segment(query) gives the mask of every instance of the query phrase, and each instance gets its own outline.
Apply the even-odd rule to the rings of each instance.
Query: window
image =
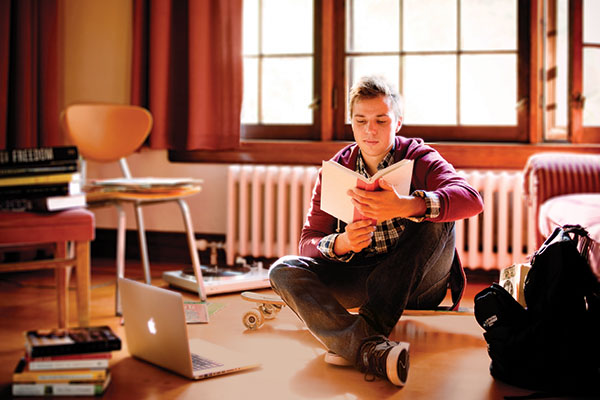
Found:
[[[313,4],[312,0],[244,0],[243,52],[244,62],[244,95],[242,113],[243,134],[247,138],[279,138],[292,137],[310,137],[313,131],[314,112],[311,106],[314,96],[314,85]]]
[[[347,120],[346,97],[350,85],[363,74],[382,73],[396,85],[405,98],[406,108],[403,134],[423,137],[427,139],[526,141],[527,69],[522,66],[528,59],[527,17],[529,1],[519,0],[316,0],[244,0],[244,75],[243,137],[248,138],[314,139],[323,138],[321,121],[330,117],[334,120],[333,138],[350,140],[352,136]],[[332,102],[323,102],[322,77],[332,75]],[[325,37],[333,37],[333,44],[328,47],[319,42]],[[329,56],[332,62],[322,62]]]
[[[385,76],[398,87],[405,100],[404,127],[419,126],[447,126],[460,133],[460,126],[477,126],[481,133],[485,126],[507,126],[513,136],[517,125],[517,73],[518,51],[517,0],[489,0],[484,2],[477,0],[351,0],[347,3],[346,50],[346,92],[359,76],[375,73]],[[467,132],[461,132],[458,138],[467,139]],[[487,140],[497,139],[490,135]]]
[[[600,14],[600,2],[587,0],[584,1],[583,42],[584,58],[583,56],[584,72],[584,95],[589,94],[590,101],[592,106],[589,111],[584,112],[584,125],[600,125],[600,94],[600,26],[597,19]]]
[[[545,118],[545,140],[564,140],[569,139],[573,142],[600,142],[600,27],[595,20],[600,13],[600,2],[593,0],[547,0],[545,4],[546,35],[545,84],[546,113]]]

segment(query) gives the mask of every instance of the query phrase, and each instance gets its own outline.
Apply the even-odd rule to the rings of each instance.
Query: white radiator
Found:
[[[319,169],[313,166],[272,166],[232,165],[228,167],[226,252],[228,265],[232,265],[236,256],[246,256],[272,258],[298,253],[298,245],[301,229],[310,205],[312,191]],[[514,263],[524,262],[534,249],[535,239],[534,227],[527,223],[532,220],[522,195],[522,175],[520,171],[504,172],[480,171],[459,171],[484,198],[484,212],[477,216],[456,222],[456,244],[463,266],[471,268],[499,269]]]

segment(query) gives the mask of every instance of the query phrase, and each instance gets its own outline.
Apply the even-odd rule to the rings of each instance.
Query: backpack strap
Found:
[[[440,306],[436,308],[437,310],[458,311],[462,297],[463,297],[466,285],[466,275],[462,266],[457,250],[455,250],[454,258],[452,262],[448,284],[451,292],[452,306]]]
[[[451,296],[453,304],[451,310],[454,311],[458,311],[460,304],[460,302],[463,296],[466,285],[466,275],[461,263],[457,250],[455,250],[455,255],[452,263],[449,281],[450,291],[451,289]]]

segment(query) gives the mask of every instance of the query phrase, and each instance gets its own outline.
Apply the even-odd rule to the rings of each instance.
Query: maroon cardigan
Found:
[[[440,215],[435,218],[426,218],[432,222],[447,222],[460,220],[479,214],[483,209],[483,203],[480,194],[466,182],[466,180],[457,174],[453,166],[444,159],[436,150],[425,144],[422,139],[396,136],[395,143],[394,162],[404,159],[414,159],[413,173],[410,192],[421,190],[437,194],[440,201]],[[320,239],[336,231],[339,222],[336,218],[321,210],[320,206],[321,196],[321,173],[320,173],[313,192],[311,204],[302,232],[299,245],[300,255],[316,258],[325,258],[317,248]],[[331,159],[350,169],[355,170],[358,153],[358,145],[354,143],[342,149]],[[451,280],[456,280],[453,290],[453,299],[458,296],[455,300],[455,307],[462,294],[465,282],[464,273],[456,253],[453,268],[455,275]]]

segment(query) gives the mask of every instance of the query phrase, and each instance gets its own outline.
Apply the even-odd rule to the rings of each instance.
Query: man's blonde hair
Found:
[[[359,79],[352,87],[349,93],[349,108],[350,118],[352,118],[354,105],[359,101],[365,99],[371,99],[381,96],[389,98],[391,102],[392,109],[396,117],[399,119],[403,116],[403,101],[402,97],[396,89],[383,77],[373,75],[375,76],[365,76]]]

